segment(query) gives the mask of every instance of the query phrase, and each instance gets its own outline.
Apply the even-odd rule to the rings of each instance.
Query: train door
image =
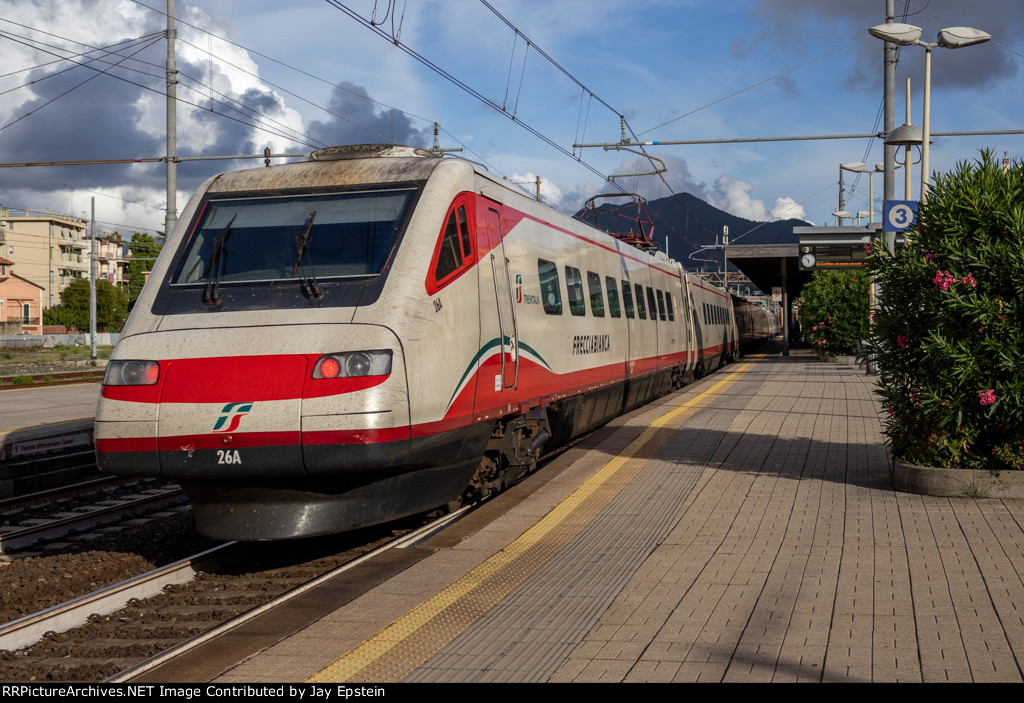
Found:
[[[516,389],[518,382],[519,360],[518,346],[519,342],[508,259],[505,253],[504,235],[500,212],[500,204],[481,198],[478,210],[478,241],[483,254],[478,264],[480,271],[480,304],[482,344],[486,346],[492,345],[497,353],[497,363],[493,376],[493,392],[498,393]],[[490,376],[481,375],[481,384],[487,387]]]
[[[701,317],[699,301],[695,300],[694,287],[688,276],[686,278],[685,289],[691,316],[691,320],[693,332],[692,338],[693,342],[694,372],[698,377],[704,373],[703,358],[704,354],[703,333],[705,329],[705,325]]]

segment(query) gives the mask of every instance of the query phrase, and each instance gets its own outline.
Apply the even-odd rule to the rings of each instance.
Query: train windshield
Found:
[[[206,283],[212,279],[224,283],[303,279],[311,274],[317,278],[371,276],[381,273],[414,192],[412,188],[291,196],[212,199],[207,203],[172,284]]]

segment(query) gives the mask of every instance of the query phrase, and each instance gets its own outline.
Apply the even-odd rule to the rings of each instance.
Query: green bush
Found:
[[[1016,164],[1005,173],[990,152],[983,152],[979,161],[959,164],[952,173],[938,176],[919,215],[919,227],[893,256],[877,241],[869,263],[880,285],[877,315],[870,347],[879,364],[879,393],[888,416],[884,426],[896,458],[911,463],[941,467],[1000,470],[1024,468],[1024,407],[1021,403],[1024,369],[1024,168]]]
[[[869,333],[869,276],[862,270],[822,270],[814,272],[812,279],[804,288],[801,294],[800,317],[803,333],[820,358],[854,354],[857,350],[857,342],[866,339]]]

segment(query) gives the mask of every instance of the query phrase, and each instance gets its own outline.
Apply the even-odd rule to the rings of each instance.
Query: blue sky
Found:
[[[441,146],[467,148],[464,154],[515,182],[543,178],[542,194],[549,204],[572,212],[590,195],[612,189],[600,176],[521,127],[523,121],[569,153],[575,142],[617,142],[620,112],[643,140],[680,140],[880,132],[882,42],[867,35],[867,27],[884,21],[884,0],[732,0],[639,0],[489,1],[521,34],[477,0],[384,0],[351,0],[346,6],[462,82],[506,110],[502,113],[480,102],[324,0],[298,0],[286,3],[257,0],[176,0],[180,18],[179,67],[199,89],[180,88],[179,135],[181,153],[236,153],[385,140],[430,144],[434,120],[442,126]],[[163,109],[159,76],[166,48],[158,41],[136,56],[153,65],[129,62],[105,75],[69,90],[94,73],[82,67],[57,75],[66,66],[30,39],[61,47],[108,45],[164,29],[163,1],[0,0],[0,64],[6,67],[0,89],[0,162],[159,156],[163,154]],[[859,140],[649,147],[667,163],[666,185],[654,177],[620,179],[620,185],[653,198],[686,191],[751,220],[795,215],[823,225],[837,205],[839,163],[882,160],[879,140]],[[947,25],[975,26],[993,34],[993,43],[954,51],[936,49],[933,59],[932,131],[1022,129],[1020,78],[1024,49],[1024,6],[1017,0],[965,3],[954,0],[897,1],[897,16],[924,28],[926,40]],[[14,207],[84,212],[92,195],[107,229],[158,228],[162,222],[162,166],[5,169],[0,174],[0,203]],[[937,138],[931,149],[931,168],[945,170],[988,147],[1017,159],[1024,151],[1024,136]],[[897,125],[903,122],[904,79],[912,78],[913,122],[920,125],[924,50],[913,46],[900,52]],[[585,148],[574,153],[600,174],[637,172],[636,156]],[[239,161],[181,165],[179,207],[204,176],[245,165]],[[214,113],[229,111],[210,100],[227,94],[257,110],[269,133]],[[868,179],[847,174],[849,210],[868,209]],[[538,49],[553,57],[573,78],[551,65]],[[876,203],[881,193],[881,177],[875,177]]]

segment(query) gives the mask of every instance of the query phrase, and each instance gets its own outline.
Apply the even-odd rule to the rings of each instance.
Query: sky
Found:
[[[645,146],[668,167],[663,177],[630,175],[652,170],[650,162],[632,153],[573,144],[619,142],[623,115],[629,134],[643,141],[880,133],[883,42],[868,35],[867,27],[884,22],[885,0],[488,0],[290,0],[177,0],[178,154],[196,156],[308,152],[320,146],[388,141],[430,147],[437,121],[440,144],[531,190],[538,176],[545,203],[571,214],[590,196],[617,190],[606,178],[617,173],[616,186],[651,199],[687,191],[733,214],[758,221],[792,217],[831,225],[839,194],[839,163],[882,161],[882,141],[870,138],[794,142]],[[166,153],[164,83],[166,0],[0,0],[0,163],[159,157]],[[987,30],[994,39],[985,45],[933,52],[931,131],[1024,129],[1024,91],[1019,90],[1024,58],[1024,5],[1017,0],[896,0],[897,20],[921,26],[928,41],[943,27],[962,25]],[[15,209],[54,210],[86,218],[93,197],[101,230],[126,232],[163,229],[166,168],[161,164],[0,168],[0,205]],[[936,137],[930,151],[931,169],[944,172],[988,148],[1017,160],[1024,154],[1024,136]],[[897,69],[897,126],[905,122],[905,79],[911,78],[912,123],[921,125],[924,49],[902,48]],[[178,169],[178,210],[204,179],[220,171],[262,166],[262,160],[182,162]],[[869,209],[869,178],[845,172],[847,211]],[[880,211],[882,178],[874,178],[875,208]],[[904,197],[901,177],[895,195]]]

